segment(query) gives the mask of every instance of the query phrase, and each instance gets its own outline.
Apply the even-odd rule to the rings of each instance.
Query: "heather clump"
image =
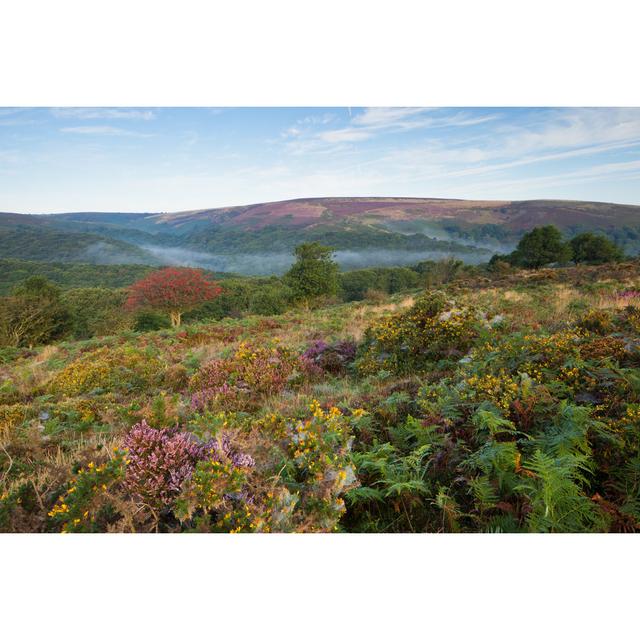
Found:
[[[349,367],[355,359],[357,350],[357,344],[353,341],[346,340],[330,344],[322,340],[317,340],[308,347],[302,355],[302,358],[312,366],[316,367],[322,371],[335,375],[342,375],[346,373]]]
[[[189,480],[200,462],[227,464],[234,468],[244,468],[253,466],[254,462],[251,456],[237,450],[228,434],[222,434],[216,439],[200,440],[192,433],[177,427],[156,429],[143,420],[132,427],[126,435],[123,443],[126,454],[126,471],[124,484],[131,496],[156,511],[170,507],[175,501],[182,490],[185,482]]]
[[[304,370],[305,363],[286,347],[255,347],[242,342],[230,358],[217,359],[205,364],[190,380],[191,402],[192,408],[198,411],[214,408],[218,410],[250,410],[259,406],[265,397],[281,392],[289,385],[295,384]]]
[[[155,429],[144,421],[133,426],[124,439],[124,447],[127,453],[126,460],[127,465],[125,481],[125,485],[132,495],[153,509],[159,509],[169,505],[175,500],[183,482],[191,476],[197,462],[207,455],[207,449],[189,433],[175,428]]]

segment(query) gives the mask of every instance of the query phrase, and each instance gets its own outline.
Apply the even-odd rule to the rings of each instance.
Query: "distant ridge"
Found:
[[[318,241],[335,248],[344,264],[359,265],[401,263],[450,255],[471,262],[485,261],[494,253],[510,250],[525,231],[540,225],[555,224],[568,236],[587,230],[605,233],[632,255],[640,253],[640,206],[611,203],[567,200],[474,200],[430,198],[372,197],[316,197],[243,205],[173,212],[84,212],[32,215],[0,212],[0,258],[46,261],[66,261],[100,263],[192,264],[220,271],[227,270],[266,273],[285,269],[292,249],[302,241]],[[278,254],[277,267],[268,266],[274,254]],[[270,256],[261,263],[255,256]]]

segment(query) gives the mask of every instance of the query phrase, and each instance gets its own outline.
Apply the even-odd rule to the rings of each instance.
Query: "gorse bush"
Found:
[[[128,348],[115,348],[104,347],[84,355],[72,362],[54,376],[49,385],[51,392],[70,396],[92,392],[121,391],[126,392],[157,384],[160,380],[165,366],[160,359],[152,354]]]
[[[367,329],[359,354],[357,365],[359,371],[364,374],[384,370],[396,373],[407,371],[425,370],[434,366],[439,360],[459,358],[465,354],[480,334],[482,319],[477,312],[468,308],[458,308],[454,302],[441,293],[430,293],[418,298],[412,308],[378,322]]]
[[[114,515],[112,491],[121,483],[124,472],[124,462],[121,452],[116,451],[114,457],[103,464],[98,464],[91,462],[85,467],[79,469],[72,479],[67,490],[60,496],[48,515],[52,525],[64,533],[97,532],[105,529]]]

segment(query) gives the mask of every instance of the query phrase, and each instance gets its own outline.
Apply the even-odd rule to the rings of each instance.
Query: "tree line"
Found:
[[[521,238],[516,249],[508,255],[494,255],[490,261],[489,266],[495,266],[502,262],[516,267],[529,268],[538,268],[551,264],[565,264],[571,262],[578,264],[601,264],[618,261],[624,258],[622,250],[613,242],[603,235],[587,232],[578,234],[569,240],[565,239],[559,229],[553,225],[547,225],[532,229]]]
[[[0,347],[31,347],[67,338],[82,339],[117,333],[124,330],[146,331],[180,326],[183,320],[218,320],[224,317],[236,317],[246,314],[277,315],[295,306],[308,307],[330,301],[354,301],[421,287],[439,286],[465,273],[479,272],[482,268],[465,265],[459,260],[424,261],[410,267],[369,268],[341,273],[333,257],[333,249],[315,242],[306,242],[295,248],[295,263],[282,277],[256,278],[229,278],[218,284],[211,274],[198,269],[169,267],[149,271],[127,288],[86,287],[64,291],[42,275],[33,275],[12,289],[11,294],[0,299]],[[516,249],[510,255],[495,255],[487,267],[496,270],[502,265],[536,269],[550,264],[576,263],[599,264],[623,259],[622,251],[606,237],[586,232],[566,241],[556,227],[550,225],[533,229],[522,237]]]

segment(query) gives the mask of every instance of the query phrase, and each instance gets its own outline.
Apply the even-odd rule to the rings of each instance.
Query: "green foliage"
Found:
[[[550,263],[561,263],[566,262],[572,258],[571,246],[564,242],[562,235],[558,228],[552,225],[537,227],[523,236],[518,244],[516,251],[511,254],[510,260],[513,264],[527,268],[538,268]]]
[[[68,533],[94,532],[103,531],[108,523],[112,512],[110,490],[121,481],[124,476],[125,461],[121,452],[116,451],[113,457],[101,465],[90,462],[85,468],[80,468],[72,479],[67,490],[58,500],[48,515],[51,520],[51,525],[61,532]]]
[[[126,292],[122,290],[116,290],[104,288],[79,288],[66,291],[61,295],[61,302],[67,309],[71,319],[71,335],[77,339],[84,339],[96,336],[111,335],[130,328],[132,324],[132,318],[121,310],[126,298]]]
[[[572,251],[574,263],[601,264],[618,261],[623,258],[623,254],[620,248],[614,243],[604,236],[591,233],[582,233],[571,239],[570,244]]]
[[[363,300],[369,291],[378,291],[390,294],[417,287],[420,281],[420,277],[413,269],[402,267],[390,267],[386,268],[380,268],[362,269],[340,273],[340,287],[343,299],[346,301]]]
[[[0,346],[18,347],[23,346],[32,346],[49,342],[61,337],[67,332],[70,321],[69,313],[62,303],[59,289],[42,276],[31,276],[21,284],[14,288],[11,296],[0,299]]]
[[[291,288],[294,299],[307,304],[314,299],[324,296],[331,296],[337,293],[339,286],[338,272],[339,268],[332,258],[333,250],[316,242],[300,244],[295,250],[296,261],[289,271],[284,275],[284,282]]]
[[[59,262],[92,262],[112,264],[113,263],[152,264],[156,263],[153,257],[142,249],[128,242],[90,233],[68,232],[42,226],[25,224],[12,226],[0,225],[0,258],[6,258],[46,262],[52,260]]]
[[[140,332],[153,331],[169,328],[172,325],[166,315],[157,311],[149,310],[142,310],[137,313],[134,320],[133,329]]]
[[[417,371],[433,367],[441,359],[462,357],[472,344],[479,333],[480,318],[475,311],[464,308],[457,308],[454,301],[448,299],[440,292],[425,294],[417,299],[413,307],[403,312],[377,322],[367,329],[357,363],[358,370],[364,374],[386,370],[392,372]]]
[[[14,259],[0,259],[0,295],[7,295],[13,287],[33,275],[43,276],[52,282],[65,289],[77,287],[84,288],[115,288],[126,287],[151,271],[153,267],[131,264],[117,264],[99,265],[76,263],[37,262]]]

